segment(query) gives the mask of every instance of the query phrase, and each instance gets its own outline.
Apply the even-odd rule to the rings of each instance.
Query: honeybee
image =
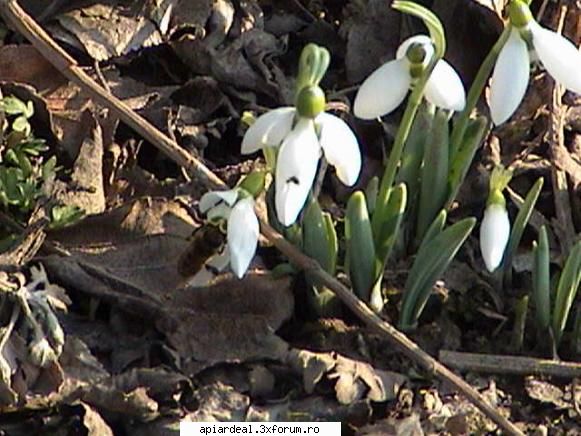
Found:
[[[219,253],[225,242],[225,235],[218,225],[206,224],[195,230],[189,238],[190,243],[186,250],[179,257],[177,266],[178,272],[181,276],[186,278],[194,276],[205,266],[207,261],[213,256]]]

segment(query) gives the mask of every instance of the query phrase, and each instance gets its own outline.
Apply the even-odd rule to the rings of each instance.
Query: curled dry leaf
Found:
[[[195,392],[195,397],[200,407],[195,411],[184,418],[185,421],[198,422],[221,422],[244,421],[250,402],[249,397],[238,392],[232,387],[218,382],[216,383],[204,386]]]
[[[298,372],[302,373],[304,388],[307,393],[312,393],[316,384],[320,382],[325,375],[328,380],[336,379],[335,390],[338,401],[342,404],[351,404],[359,400],[366,398],[372,401],[379,402],[388,401],[396,398],[400,388],[407,381],[407,377],[398,373],[376,369],[367,363],[347,358],[335,353],[316,353],[304,350],[293,349],[288,353],[287,360],[288,364]]]
[[[3,321],[0,338],[0,406],[10,406],[18,402],[26,403],[32,394],[39,394],[47,395],[58,390],[63,381],[63,372],[58,360],[65,342],[64,333],[55,313],[56,308],[64,309],[71,303],[63,289],[49,282],[44,269],[40,267],[31,269],[31,279],[27,281],[22,273],[0,273],[0,292],[3,303],[0,308],[0,317]]]
[[[94,4],[83,8],[70,10],[56,18],[60,26],[54,25],[48,27],[55,36],[71,45],[83,49],[94,59],[100,61],[123,55],[144,47],[149,47],[160,44],[163,40],[162,30],[156,22],[167,21],[166,14],[172,14],[174,0],[168,0],[160,2],[157,9],[139,7],[140,3],[133,2],[130,6],[119,4]]]

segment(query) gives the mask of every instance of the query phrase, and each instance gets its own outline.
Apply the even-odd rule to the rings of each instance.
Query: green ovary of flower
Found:
[[[297,98],[296,107],[299,116],[307,118],[314,118],[322,112],[324,111],[326,103],[325,94],[319,86],[310,85],[303,88],[299,93]]]
[[[511,23],[518,28],[526,27],[530,21],[534,19],[527,3],[521,0],[512,0],[508,7],[509,18]]]

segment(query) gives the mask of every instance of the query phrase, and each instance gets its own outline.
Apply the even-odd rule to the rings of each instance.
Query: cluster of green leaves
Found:
[[[42,186],[44,181],[54,177],[56,162],[55,156],[45,161],[43,155],[48,149],[43,139],[36,138],[32,135],[29,120],[34,114],[34,108],[31,101],[25,103],[12,95],[0,99],[0,108],[6,116],[2,130],[2,148],[0,156],[2,163],[0,167],[0,205],[15,210],[17,215],[24,215],[33,208],[42,193]]]
[[[365,191],[354,191],[348,202],[345,217],[345,254],[344,269],[348,274],[355,293],[378,312],[384,305],[381,286],[387,261],[394,254],[416,254],[405,285],[399,323],[401,329],[414,329],[430,296],[435,281],[441,276],[477,224],[475,218],[469,217],[447,225],[447,214],[457,195],[477,151],[489,130],[491,124],[485,117],[472,114],[500,51],[508,39],[510,26],[506,28],[484,61],[469,91],[465,109],[455,117],[452,128],[449,113],[432,107],[421,99],[424,87],[435,62],[445,54],[445,38],[441,24],[435,15],[428,10],[412,2],[398,0],[392,4],[395,9],[422,19],[429,31],[436,48],[436,56],[416,84],[410,96],[381,180],[373,178]],[[573,247],[560,273],[550,278],[548,238],[544,227],[534,248],[533,298],[535,302],[538,329],[543,338],[550,337],[553,350],[558,347],[581,280],[581,241]],[[317,260],[329,274],[336,274],[338,253],[337,233],[329,215],[322,211],[316,200],[312,200],[303,220],[300,243],[304,251]],[[543,179],[539,178],[527,194],[514,221],[497,282],[512,287],[512,262],[542,189]],[[337,303],[330,291],[319,287],[307,278],[313,290],[312,303],[319,312],[328,314],[336,310]],[[575,323],[581,333],[581,315]]]
[[[22,224],[26,224],[29,214],[43,195],[46,182],[54,179],[57,171],[56,156],[47,157],[48,147],[44,139],[35,137],[32,131],[30,120],[34,114],[34,107],[31,101],[25,102],[14,96],[8,96],[0,99],[0,110],[2,117],[0,151],[0,207],[10,214],[13,219]],[[68,225],[78,220],[82,215],[82,211],[75,207],[60,205],[54,205],[49,214],[52,227],[59,227]]]
[[[535,303],[537,330],[541,339],[549,339],[552,351],[555,356],[563,335],[571,309],[581,282],[581,240],[575,244],[568,255],[560,273],[555,275],[554,280],[551,280],[550,269],[550,249],[547,231],[544,225],[539,232],[539,238],[533,245],[533,299]]]

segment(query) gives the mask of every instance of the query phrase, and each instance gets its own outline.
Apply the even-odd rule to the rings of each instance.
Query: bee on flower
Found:
[[[226,250],[212,263],[216,268],[223,269],[229,264],[236,277],[242,278],[248,269],[256,251],[260,230],[257,216],[254,210],[254,198],[244,189],[239,187],[230,190],[206,192],[200,200],[199,206],[200,212],[205,213],[210,221],[225,220],[227,224],[226,229]]]

